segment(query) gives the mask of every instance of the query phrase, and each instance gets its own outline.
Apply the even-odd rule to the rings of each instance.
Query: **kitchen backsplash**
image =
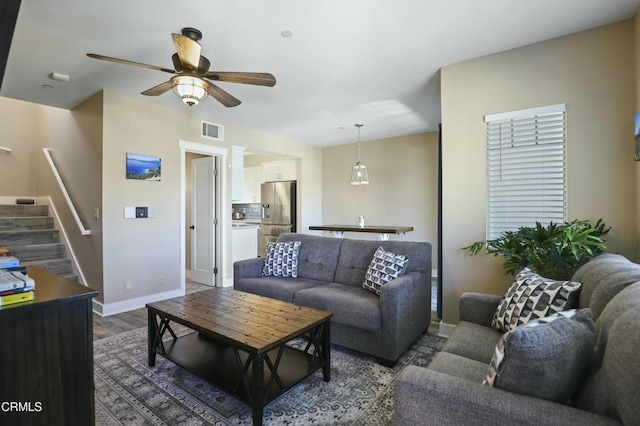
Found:
[[[261,220],[261,203],[248,203],[246,204],[232,204],[232,212],[245,212],[244,220],[250,219],[254,219]]]

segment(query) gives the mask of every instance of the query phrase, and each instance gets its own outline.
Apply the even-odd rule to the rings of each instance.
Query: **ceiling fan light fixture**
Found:
[[[185,75],[172,77],[172,88],[174,93],[181,98],[184,103],[190,106],[196,105],[208,96],[208,83],[198,77]]]

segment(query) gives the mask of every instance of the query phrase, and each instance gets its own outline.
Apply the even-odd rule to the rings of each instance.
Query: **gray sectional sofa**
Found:
[[[577,390],[569,401],[555,402],[493,387],[482,384],[497,343],[503,335],[489,326],[501,296],[472,293],[463,294],[460,300],[460,321],[443,348],[428,367],[409,366],[402,371],[396,383],[394,425],[541,425],[640,425],[640,266],[619,255],[603,254],[584,265],[575,273],[572,280],[583,283],[579,298],[579,308],[589,308],[595,325],[591,324],[595,345],[589,346],[582,375],[576,378]],[[518,372],[525,381],[540,371],[526,372],[524,368]],[[560,375],[572,366],[557,369]]]
[[[297,278],[269,277],[262,276],[264,258],[257,258],[234,262],[234,285],[235,289],[333,313],[330,332],[332,343],[373,355],[382,365],[393,365],[404,351],[428,328],[431,318],[431,244],[426,242],[378,241],[335,238],[304,234],[280,234],[279,242],[300,241],[298,260],[298,274]],[[407,256],[409,260],[405,274],[383,285],[379,296],[363,288],[362,283],[367,269],[375,251],[380,247],[394,253]]]

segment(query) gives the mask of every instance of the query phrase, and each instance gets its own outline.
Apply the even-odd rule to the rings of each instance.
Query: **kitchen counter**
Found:
[[[244,228],[251,227],[256,228],[260,226],[261,222],[258,220],[254,220],[248,219],[250,220],[233,220],[232,223],[232,227],[235,228]]]
[[[321,225],[319,226],[310,226],[309,230],[331,231],[333,237],[342,238],[345,232],[353,232],[378,233],[378,240],[388,240],[391,233],[392,234],[403,234],[414,230],[413,226],[369,226],[347,225]]]

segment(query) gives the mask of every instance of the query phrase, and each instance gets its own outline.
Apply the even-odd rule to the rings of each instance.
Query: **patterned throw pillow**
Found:
[[[581,284],[577,282],[563,281],[557,281],[545,278],[533,272],[529,268],[525,268],[515,276],[515,280],[505,295],[499,303],[490,325],[495,329],[507,332],[513,330],[529,321],[547,316],[574,307],[572,305],[577,299]]]
[[[366,272],[363,284],[363,288],[380,295],[380,290],[382,286],[392,280],[401,276],[405,273],[409,260],[407,256],[395,254],[387,251],[380,246],[374,254]]]
[[[301,241],[294,241],[292,242],[271,242],[267,243],[267,253],[264,259],[264,263],[262,275],[266,277],[272,276],[277,277],[289,277],[296,278],[298,275],[298,255]]]
[[[545,318],[537,319],[503,335],[497,345],[483,385],[557,402],[565,402],[570,399],[577,389],[588,366],[594,349],[595,341],[594,325],[591,310],[585,309],[564,311]]]

